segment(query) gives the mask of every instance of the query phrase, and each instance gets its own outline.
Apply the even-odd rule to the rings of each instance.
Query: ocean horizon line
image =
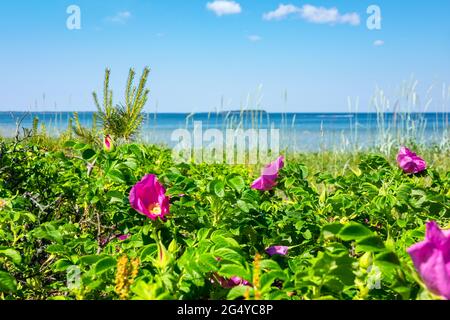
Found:
[[[379,113],[388,114],[450,114],[450,110],[446,111],[396,111],[398,112],[390,111],[377,112],[375,111],[357,111],[353,112],[337,111],[325,111],[321,112],[313,111],[305,111],[297,112],[291,111],[281,112],[277,112],[261,110],[248,110],[244,109],[242,110],[235,110],[213,111],[184,112],[174,112],[146,111],[141,113],[146,114],[176,115],[203,114],[216,114],[239,113],[243,113],[260,112],[268,114],[296,114],[319,115],[323,114],[340,115],[344,115],[373,114],[375,115]],[[0,114],[12,113],[19,114],[39,114],[37,113],[46,114],[56,114],[54,113],[71,114],[75,113],[82,114],[86,114],[99,112],[97,110],[81,111],[71,110],[73,111],[63,110],[65,111],[45,110],[35,110],[37,111],[21,110],[18,111],[14,110],[0,110]]]

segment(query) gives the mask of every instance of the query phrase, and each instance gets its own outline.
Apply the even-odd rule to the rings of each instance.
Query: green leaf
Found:
[[[214,187],[213,187],[215,195],[221,198],[224,197],[225,193],[225,187],[223,182],[222,181],[218,181],[214,183]]]
[[[75,141],[69,140],[70,141],[66,141],[63,145],[64,148],[72,148],[76,143]]]
[[[239,265],[233,264],[228,264],[222,266],[219,271],[219,274],[224,277],[229,278],[236,276],[241,278],[245,280],[249,280],[250,276],[249,277],[249,272],[243,267]]]
[[[64,253],[68,250],[64,245],[58,244],[51,244],[53,245],[49,245],[46,250],[47,252],[52,254],[57,253]]]
[[[369,229],[362,225],[357,223],[349,223],[343,227],[339,233],[339,236],[342,240],[347,241],[354,240],[358,240],[372,235],[372,231],[369,230]]]
[[[260,286],[261,290],[265,290],[271,287],[275,280],[279,279],[280,280],[285,280],[286,278],[286,276],[283,272],[279,271],[273,271],[275,272],[264,273],[261,277],[260,282]]]
[[[239,200],[238,200],[236,204],[237,204],[237,205],[243,212],[248,213],[250,212],[250,209],[248,205],[245,201]]]
[[[385,267],[389,268],[396,267],[400,266],[400,262],[397,256],[394,252],[383,252],[385,253],[378,254],[375,258],[375,260],[376,264]]]
[[[273,260],[265,259],[260,261],[260,268],[263,270],[281,270],[281,268],[277,262]]]
[[[401,228],[405,228],[407,226],[407,222],[406,220],[398,219],[396,221],[397,225]]]
[[[67,268],[73,265],[73,263],[67,259],[61,259],[57,261],[52,265],[52,270],[55,272],[63,272],[67,270]]]
[[[102,285],[103,281],[100,279],[95,280],[91,279],[83,279],[83,282],[87,288],[91,291],[96,290]]]
[[[372,252],[379,252],[385,250],[385,246],[383,241],[377,236],[369,236],[358,241],[357,244],[357,248],[356,246],[357,251]]]
[[[32,236],[38,239],[45,239],[51,241],[57,242],[58,243],[62,243],[62,235],[60,231],[55,228],[56,227],[49,223],[44,223],[39,227],[33,230],[31,233]]]
[[[335,278],[326,278],[326,280],[323,285],[326,289],[327,288],[332,291],[339,292],[343,290],[344,285],[342,282]]]
[[[17,290],[17,284],[15,278],[10,275],[9,273],[2,271],[0,271],[0,292],[5,292],[9,293],[10,292],[16,292]]]
[[[111,257],[106,257],[97,262],[94,267],[94,271],[96,274],[100,274],[105,272],[115,267],[117,263],[116,259],[115,259]]]
[[[79,151],[84,149],[88,146],[86,144],[82,143],[75,143],[77,144],[73,145],[73,147],[75,150],[79,150]]]
[[[94,264],[95,263],[105,257],[105,255],[88,255],[80,257],[79,261],[81,264],[90,265]]]
[[[147,245],[144,247],[143,247],[140,255],[140,259],[142,262],[151,261],[152,261],[153,257],[155,254],[157,250],[157,245],[154,243],[150,243],[152,244]]]
[[[124,176],[122,172],[116,169],[113,169],[109,171],[107,175],[110,179],[114,181],[122,184],[126,183]]]
[[[220,248],[216,250],[214,250],[214,255],[223,259],[228,260],[232,262],[237,262],[243,260],[242,256],[240,254],[233,250],[228,248]]]
[[[132,145],[128,145],[129,150],[136,156],[138,157],[142,157],[145,152],[145,149],[142,148],[142,146],[135,144],[130,144]]]
[[[306,231],[302,233],[303,237],[307,240],[311,239],[312,237],[311,231],[310,230],[306,230]]]
[[[244,296],[248,290],[250,290],[249,293],[252,294],[253,290],[254,289],[247,286],[241,285],[239,286],[233,287],[229,292],[227,296],[227,299],[231,300],[235,300],[236,299]]]
[[[204,240],[208,237],[210,230],[211,229],[206,228],[202,228],[197,231],[196,237],[198,241]]]
[[[240,248],[240,246],[238,242],[232,238],[224,237],[222,236],[217,234],[213,234],[211,237],[211,240],[215,243],[215,247],[220,248]]]
[[[342,265],[335,269],[330,272],[330,275],[332,275],[336,276],[339,280],[341,282],[345,285],[350,286],[354,284],[355,276],[351,268],[351,265]]]
[[[411,290],[413,288],[397,283],[392,286],[392,289],[401,295],[404,300],[408,300],[410,298]]]
[[[82,158],[85,160],[89,160],[93,158],[96,154],[96,152],[92,149],[87,149],[82,152]]]
[[[326,225],[322,228],[322,232],[323,236],[325,239],[338,235],[341,230],[343,227],[343,225],[341,224],[335,223],[333,224]]]
[[[245,183],[244,179],[240,176],[235,176],[227,181],[230,186],[235,190],[238,192],[241,192],[245,187]]]
[[[123,202],[124,197],[123,193],[115,190],[111,190],[113,191],[109,191],[106,195],[107,198],[110,198],[110,203],[119,202]]]
[[[10,259],[14,264],[19,265],[21,262],[21,256],[19,252],[13,249],[9,248],[8,249],[4,249],[0,250],[0,256],[4,256]]]
[[[124,161],[124,165],[128,168],[132,170],[136,170],[138,167],[138,163],[133,159],[127,159],[127,160],[125,163]]]
[[[288,189],[289,189],[296,184],[297,181],[298,180],[292,177],[287,177],[284,182],[285,184],[285,188]]]
[[[208,253],[206,254],[207,253],[200,255],[196,261],[200,271],[204,273],[217,271],[218,267],[217,266],[218,262],[214,257],[214,256]]]

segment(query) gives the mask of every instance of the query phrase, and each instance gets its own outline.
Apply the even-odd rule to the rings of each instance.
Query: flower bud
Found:
[[[169,265],[170,261],[170,257],[171,257],[169,253],[160,240],[157,244],[158,248],[157,257],[154,261],[154,266],[161,270],[163,270]]]
[[[366,252],[359,260],[359,265],[361,268],[368,269],[369,267],[372,263],[372,254],[370,252]]]
[[[108,152],[112,151],[114,147],[110,135],[106,135],[103,142],[104,148],[107,152]]]

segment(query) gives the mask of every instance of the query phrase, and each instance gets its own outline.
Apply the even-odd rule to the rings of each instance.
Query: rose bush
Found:
[[[337,174],[322,170],[315,172],[293,157],[281,158],[269,165],[174,164],[169,149],[148,145],[134,144],[94,147],[75,141],[67,141],[63,147],[52,150],[42,146],[24,143],[16,144],[2,141],[0,149],[0,299],[352,299],[401,299],[448,298],[448,286],[442,285],[447,258],[432,250],[448,245],[443,239],[447,232],[427,234],[427,244],[422,244],[427,223],[435,220],[443,230],[448,229],[450,204],[450,171],[436,171],[429,162],[427,171],[419,175],[405,174],[403,165],[378,155],[363,155],[356,165],[350,165]],[[421,253],[425,246],[435,253]],[[260,178],[255,181],[261,167],[265,168]]]

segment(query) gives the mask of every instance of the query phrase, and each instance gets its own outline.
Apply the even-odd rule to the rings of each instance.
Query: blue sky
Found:
[[[431,109],[440,110],[439,98],[443,82],[450,85],[450,2],[439,0],[420,1],[362,0],[331,1],[249,0],[222,1],[206,0],[50,0],[46,1],[2,0],[0,6],[0,110],[93,110],[91,91],[101,91],[105,66],[112,69],[111,80],[116,102],[121,102],[128,69],[133,66],[139,74],[146,64],[152,69],[149,81],[151,92],[146,110],[164,112],[194,112],[214,110],[220,106],[222,97],[226,109],[236,109],[247,104],[248,96],[269,111],[320,112],[347,111],[347,97],[360,98],[360,111],[367,111],[369,100],[377,84],[394,97],[402,81],[413,77],[419,81],[419,93],[423,93],[434,84],[436,96]],[[382,16],[381,30],[369,30],[365,24],[369,16],[366,11],[370,4],[379,5]],[[81,13],[81,30],[70,30],[66,28],[67,7],[73,4],[79,6]]]

